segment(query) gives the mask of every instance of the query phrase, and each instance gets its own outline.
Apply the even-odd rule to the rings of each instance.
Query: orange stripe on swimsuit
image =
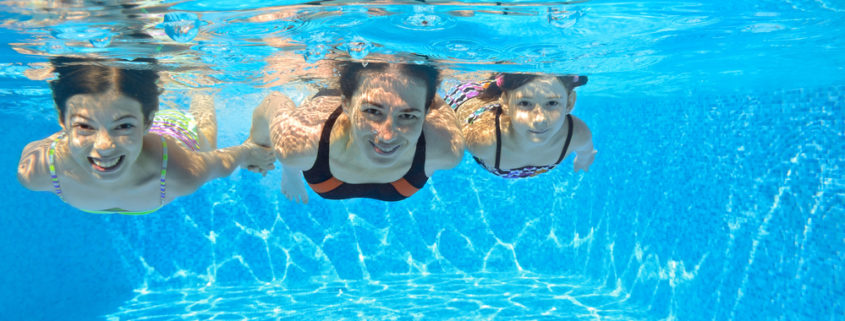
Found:
[[[303,172],[303,176],[313,190],[322,197],[328,199],[371,198],[386,201],[397,201],[409,197],[421,189],[428,180],[424,170],[425,166],[425,136],[421,134],[417,142],[414,158],[411,167],[403,177],[391,183],[372,183],[352,184],[344,182],[334,177],[331,171],[329,161],[329,141],[331,130],[336,120],[343,110],[339,106],[329,117],[323,127],[318,148],[317,158],[311,169]]]

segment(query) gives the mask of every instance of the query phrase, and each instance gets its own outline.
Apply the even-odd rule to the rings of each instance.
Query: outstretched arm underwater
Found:
[[[308,196],[302,177],[302,170],[309,168],[316,156],[316,142],[308,138],[315,134],[306,129],[310,126],[304,126],[300,116],[305,116],[309,119],[315,118],[307,115],[302,115],[302,108],[297,108],[292,100],[284,94],[277,92],[271,92],[254,111],[252,127],[249,140],[263,146],[271,146],[275,152],[275,156],[282,164],[281,190],[287,199],[304,203],[308,203]],[[267,168],[251,167],[251,170],[265,173],[274,167]],[[314,153],[309,152],[312,148]]]

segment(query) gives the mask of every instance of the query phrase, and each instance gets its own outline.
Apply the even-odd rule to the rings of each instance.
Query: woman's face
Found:
[[[362,71],[358,78],[360,83],[345,107],[351,122],[351,133],[364,154],[374,163],[383,166],[389,166],[396,163],[400,158],[399,156],[414,148],[417,141],[421,134],[426,113],[425,98],[426,91],[425,82],[414,77],[409,77],[391,68],[386,71]]]
[[[80,94],[70,97],[66,102],[66,118],[63,125],[68,139],[69,148],[72,159],[95,178],[104,181],[113,181],[125,175],[136,161],[143,147],[143,138],[146,133],[145,121],[140,102],[113,91],[100,94]]]
[[[562,83],[555,77],[538,77],[522,86],[508,92],[502,96],[503,103],[507,105],[513,131],[517,136],[527,142],[538,144],[545,144],[562,129],[565,117],[572,109],[575,99],[574,91],[570,94]]]

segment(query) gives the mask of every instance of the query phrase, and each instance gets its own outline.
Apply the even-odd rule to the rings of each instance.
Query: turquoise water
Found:
[[[0,157],[4,170],[2,189],[6,211],[0,219],[0,320],[399,320],[461,319],[530,320],[840,320],[845,313],[845,222],[843,177],[845,79],[844,6],[831,1],[750,2],[742,3],[647,2],[519,3],[502,6],[486,3],[358,5],[347,2],[325,2],[320,7],[293,2],[190,1],[186,2],[139,2],[136,8],[99,3],[5,2],[1,8],[6,46],[0,49],[0,122],[8,129],[1,142],[13,150]],[[155,55],[168,66],[163,105],[187,106],[185,93],[194,87],[215,91],[221,147],[240,143],[248,134],[251,109],[271,90],[282,90],[299,100],[325,79],[309,62],[350,57],[434,62],[447,71],[444,85],[482,71],[541,71],[588,74],[591,83],[579,89],[575,114],[590,126],[599,152],[589,173],[572,173],[571,157],[548,175],[520,181],[503,181],[484,172],[467,156],[456,169],[435,174],[423,190],[401,203],[366,200],[326,201],[311,193],[308,206],[287,202],[279,191],[280,172],[261,177],[243,170],[211,183],[149,216],[93,216],[69,208],[52,194],[26,191],[13,175],[23,145],[58,131],[48,87],[37,73],[49,56],[76,52],[120,58]],[[167,20],[166,13],[182,13],[188,20]],[[131,36],[140,30],[153,38]]]

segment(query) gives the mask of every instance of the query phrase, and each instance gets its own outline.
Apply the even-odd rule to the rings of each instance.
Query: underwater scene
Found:
[[[4,212],[0,217],[0,320],[845,320],[845,38],[845,4],[832,0],[748,1],[436,1],[62,0],[38,1],[0,0],[0,124],[9,131],[0,142],[11,149],[0,157]]]

